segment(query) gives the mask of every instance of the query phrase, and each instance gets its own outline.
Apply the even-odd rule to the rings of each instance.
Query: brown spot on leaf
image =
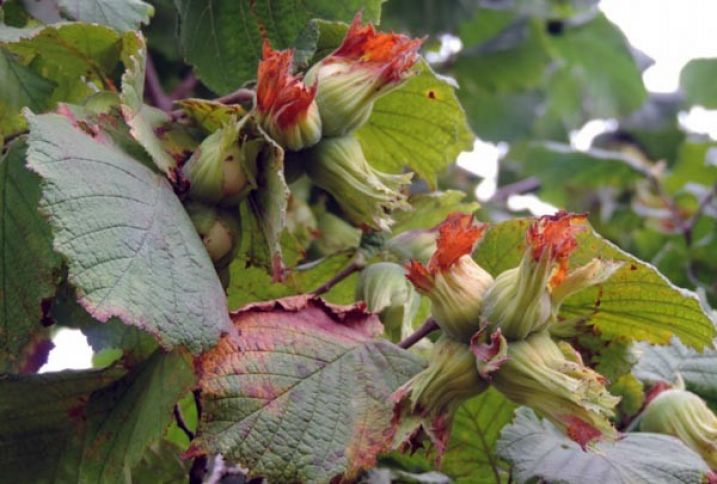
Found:
[[[436,99],[436,92],[433,90],[429,90],[427,93],[427,97],[430,99]]]

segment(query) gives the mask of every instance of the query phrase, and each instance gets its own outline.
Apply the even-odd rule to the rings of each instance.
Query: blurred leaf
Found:
[[[181,450],[175,445],[165,440],[162,440],[149,446],[145,451],[140,461],[131,471],[132,479],[132,484],[174,484],[186,481],[188,475],[190,470],[190,462],[180,457]]]
[[[680,75],[680,87],[685,93],[687,105],[700,105],[708,109],[713,109],[717,108],[717,87],[714,82],[715,77],[717,77],[717,59],[691,59],[683,68]]]
[[[99,128],[87,128],[67,113],[67,117],[56,114],[28,115],[31,130],[27,164],[45,180],[41,208],[48,216],[53,228],[55,249],[65,257],[69,268],[69,281],[77,289],[79,301],[93,317],[102,322],[116,315],[124,322],[144,329],[154,335],[167,349],[182,344],[196,352],[215,343],[220,333],[229,326],[225,295],[208,255],[190,220],[166,179],[150,170],[115,146]]]
[[[645,398],[643,384],[631,374],[626,374],[619,377],[614,383],[609,386],[608,390],[613,395],[621,397],[619,404],[619,408],[622,415],[627,415],[629,416],[637,414],[644,404]]]
[[[678,375],[682,377],[690,390],[709,400],[717,401],[717,350],[705,350],[701,353],[687,347],[675,338],[669,346],[661,347],[644,344],[639,344],[636,349],[639,355],[639,360],[633,371],[636,377],[647,383],[652,384],[662,381],[670,383],[676,383]]]
[[[543,101],[541,93],[536,90],[524,92],[510,93],[492,92],[482,87],[478,81],[470,77],[457,77],[461,87],[458,93],[461,104],[467,112],[471,127],[481,139],[494,142],[505,141],[511,141],[528,136],[532,130],[538,110]]]
[[[259,0],[250,2],[230,0],[176,0],[180,17],[180,39],[186,60],[195,67],[195,72],[205,85],[219,94],[225,94],[240,87],[244,82],[255,78],[257,65],[261,55],[262,40],[267,38],[275,49],[285,49],[294,45],[308,21],[314,19],[350,21],[358,11],[363,11],[363,22],[378,22],[380,18],[380,7],[384,0],[351,0],[340,2],[329,0],[307,0],[299,4],[291,0]]]
[[[642,177],[646,169],[636,160],[618,153],[596,149],[586,151],[576,150],[567,145],[559,143],[534,141],[522,144],[514,145],[504,159],[508,162],[517,162],[520,167],[520,173],[526,176],[536,176],[540,181],[540,197],[548,202],[575,211],[585,210],[585,205],[580,205],[581,199],[593,193],[599,188],[609,187],[624,188]]]
[[[367,159],[371,165],[380,170],[391,172],[400,172],[408,166],[431,185],[435,185],[436,174],[454,162],[460,151],[472,149],[474,136],[467,124],[465,114],[454,93],[454,87],[447,79],[437,76],[425,62],[420,62],[416,68],[418,73],[399,88],[376,101],[370,119],[356,132]]]
[[[57,477],[59,481],[118,483],[126,482],[126,475],[146,456],[145,452],[150,445],[159,441],[173,418],[172,410],[176,402],[193,387],[195,379],[190,356],[180,352],[164,353],[158,350],[149,360],[134,369],[123,378],[106,387],[94,392],[86,406],[76,409],[77,417],[83,419],[80,424],[75,424],[75,432],[65,446]]]
[[[625,263],[606,283],[583,290],[568,298],[562,305],[559,318],[568,327],[571,321],[594,325],[606,339],[621,338],[667,344],[673,335],[678,336],[684,343],[699,349],[711,346],[717,332],[712,321],[695,294],[674,286],[653,267],[623,251],[601,237],[592,230],[588,229],[577,236],[578,245],[570,260],[570,267],[577,267],[596,257]],[[525,233],[532,220],[528,219],[514,219],[492,226],[485,235],[474,256],[479,264],[495,276],[519,264],[524,249]]]
[[[470,17],[477,8],[479,2],[472,0],[391,0],[384,5],[382,22],[385,28],[389,30],[407,31],[417,34],[438,34],[448,32],[455,32],[462,21]]]
[[[590,118],[608,118],[628,114],[641,106],[647,97],[647,92],[643,84],[641,74],[629,49],[629,45],[623,33],[602,14],[598,14],[585,24],[566,27],[565,32],[547,37],[549,49],[562,61],[562,69],[567,69],[582,85],[582,104]]]
[[[24,139],[18,139],[10,144],[0,161],[0,239],[2,243],[0,270],[0,313],[2,317],[0,324],[0,373],[19,370],[25,365],[29,350],[37,343],[36,336],[46,340],[47,329],[40,323],[44,316],[43,301],[51,299],[54,294],[59,275],[61,260],[52,250],[52,238],[49,226],[37,211],[41,193],[39,177],[24,166],[27,146]]]
[[[383,329],[377,318],[356,307],[328,306],[319,299],[297,296],[250,306],[233,315],[235,328],[239,333],[227,336],[198,362],[203,409],[197,440],[193,442],[190,453],[219,453],[247,468],[252,476],[259,475],[271,481],[327,482],[339,474],[350,480],[361,470],[375,465],[377,455],[385,446],[385,433],[390,425],[393,410],[388,398],[394,390],[421,369],[421,364],[409,353],[382,339],[374,338]]]
[[[58,465],[73,433],[82,421],[83,411],[92,393],[121,377],[124,371],[113,368],[101,371],[89,370],[20,376],[7,374],[0,377],[0,463],[4,470],[4,479],[20,482],[53,482],[57,477]]]
[[[56,0],[59,6],[63,12],[72,18],[84,22],[106,25],[121,31],[137,30],[141,24],[147,24],[154,11],[151,5],[140,0]]]
[[[584,451],[577,442],[572,441],[546,420],[540,421],[532,411],[524,407],[518,410],[514,423],[505,428],[498,443],[498,454],[512,463],[513,477],[519,482],[543,481],[570,484],[584,484],[588,475],[591,482],[600,482],[614,484],[644,482],[669,482],[700,483],[705,481],[710,470],[698,454],[674,437],[648,433],[628,433],[614,443],[600,442],[594,444]]]
[[[705,185],[712,185],[717,183],[717,143],[712,141],[702,140],[687,140],[680,146],[677,160],[673,167],[672,171],[665,177],[664,183],[669,192],[674,194],[684,190],[685,185],[689,183],[697,183]]]
[[[455,479],[457,483],[498,483],[508,482],[507,467],[496,454],[496,443],[503,427],[511,421],[516,406],[493,388],[463,404],[456,412],[449,446],[443,458],[441,470]]]

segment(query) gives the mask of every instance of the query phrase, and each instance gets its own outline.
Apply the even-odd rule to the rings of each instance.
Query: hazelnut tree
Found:
[[[0,213],[2,321],[0,325],[0,461],[6,482],[223,482],[239,478],[272,482],[717,482],[717,362],[714,302],[715,169],[710,157],[713,142],[689,140],[669,115],[654,113],[625,38],[589,1],[500,2],[328,0],[162,0],[10,0],[0,3]],[[509,143],[500,190],[483,208],[468,193],[474,184],[451,166],[460,152],[472,149],[475,135]],[[93,369],[41,373],[57,327],[82,330],[94,352]],[[568,132],[592,117],[619,117],[619,128],[592,150],[577,151],[565,143]],[[683,74],[687,103],[717,104],[705,83],[715,66],[709,59],[688,66]],[[563,209],[542,217],[507,215],[507,195],[532,190]],[[465,48],[428,62],[441,32],[458,32]]]

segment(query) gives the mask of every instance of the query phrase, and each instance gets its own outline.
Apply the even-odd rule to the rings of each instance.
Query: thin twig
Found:
[[[189,484],[202,484],[207,473],[208,456],[204,455],[195,458],[192,464],[191,468],[189,472]]]
[[[682,228],[685,241],[689,247],[691,246],[693,233],[694,228],[706,209],[713,200],[717,194],[717,184],[715,184],[710,191],[701,201],[697,209],[691,217],[684,224]]]
[[[421,326],[410,335],[399,343],[398,346],[402,348],[407,349],[411,347],[423,338],[434,331],[439,329],[437,322],[432,317],[427,319]]]
[[[493,195],[492,200],[499,201],[505,201],[512,195],[519,194],[539,188],[540,182],[537,177],[530,177],[525,179],[509,184],[503,186],[497,189]]]
[[[366,264],[363,256],[357,254],[350,263],[334,276],[334,277],[324,284],[320,286],[311,293],[315,296],[321,295],[331,290],[336,285],[354,273],[363,269]]]
[[[210,101],[218,102],[224,104],[252,103],[254,99],[254,91],[250,89],[241,88],[224,96],[219,97]],[[173,120],[177,120],[185,116],[184,110],[180,108],[169,112]]]
[[[253,102],[254,98],[254,91],[250,89],[240,88],[233,92],[215,99],[214,101],[219,102],[225,104],[232,104],[248,102]]]
[[[167,112],[171,111],[172,105],[172,100],[164,91],[161,85],[158,73],[150,56],[148,54],[146,61],[146,68],[145,87],[147,96],[152,104],[162,110]]]
[[[180,429],[186,434],[191,442],[195,437],[195,433],[190,430],[185,421],[182,414],[178,404],[174,404],[174,416],[177,424]]]
[[[175,89],[170,93],[169,97],[174,100],[185,98],[194,90],[199,83],[199,81],[192,71],[175,87]]]

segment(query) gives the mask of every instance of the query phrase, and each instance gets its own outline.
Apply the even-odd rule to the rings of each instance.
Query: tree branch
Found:
[[[254,91],[250,89],[240,88],[233,92],[215,99],[214,101],[219,102],[225,104],[232,104],[248,102],[252,102],[254,99]]]
[[[350,263],[339,272],[331,279],[310,293],[315,296],[319,296],[331,290],[336,285],[354,273],[363,269],[366,264],[363,256],[359,252]]]
[[[191,442],[195,437],[195,433],[190,430],[185,421],[182,414],[178,404],[174,404],[174,416],[177,424],[180,429],[186,434]]]
[[[172,105],[172,100],[164,91],[161,85],[158,73],[152,60],[151,56],[147,55],[146,62],[145,93],[152,104],[162,110],[167,112],[171,111]]]
[[[419,341],[424,337],[435,331],[439,329],[437,322],[431,316],[416,330],[410,335],[399,343],[398,346],[402,348],[407,349],[411,347]]]
[[[694,213],[684,224],[682,228],[684,238],[688,246],[691,246],[693,233],[694,228],[706,209],[714,199],[717,194],[717,184],[715,184],[710,191],[701,201],[697,209]]]
[[[518,194],[537,189],[540,185],[540,180],[536,177],[531,177],[509,184],[502,186],[496,190],[491,200],[500,201],[505,201],[512,195]]]
[[[170,94],[169,97],[173,100],[181,99],[187,97],[196,87],[199,83],[199,81],[196,77],[193,72],[190,72],[175,88]]]

